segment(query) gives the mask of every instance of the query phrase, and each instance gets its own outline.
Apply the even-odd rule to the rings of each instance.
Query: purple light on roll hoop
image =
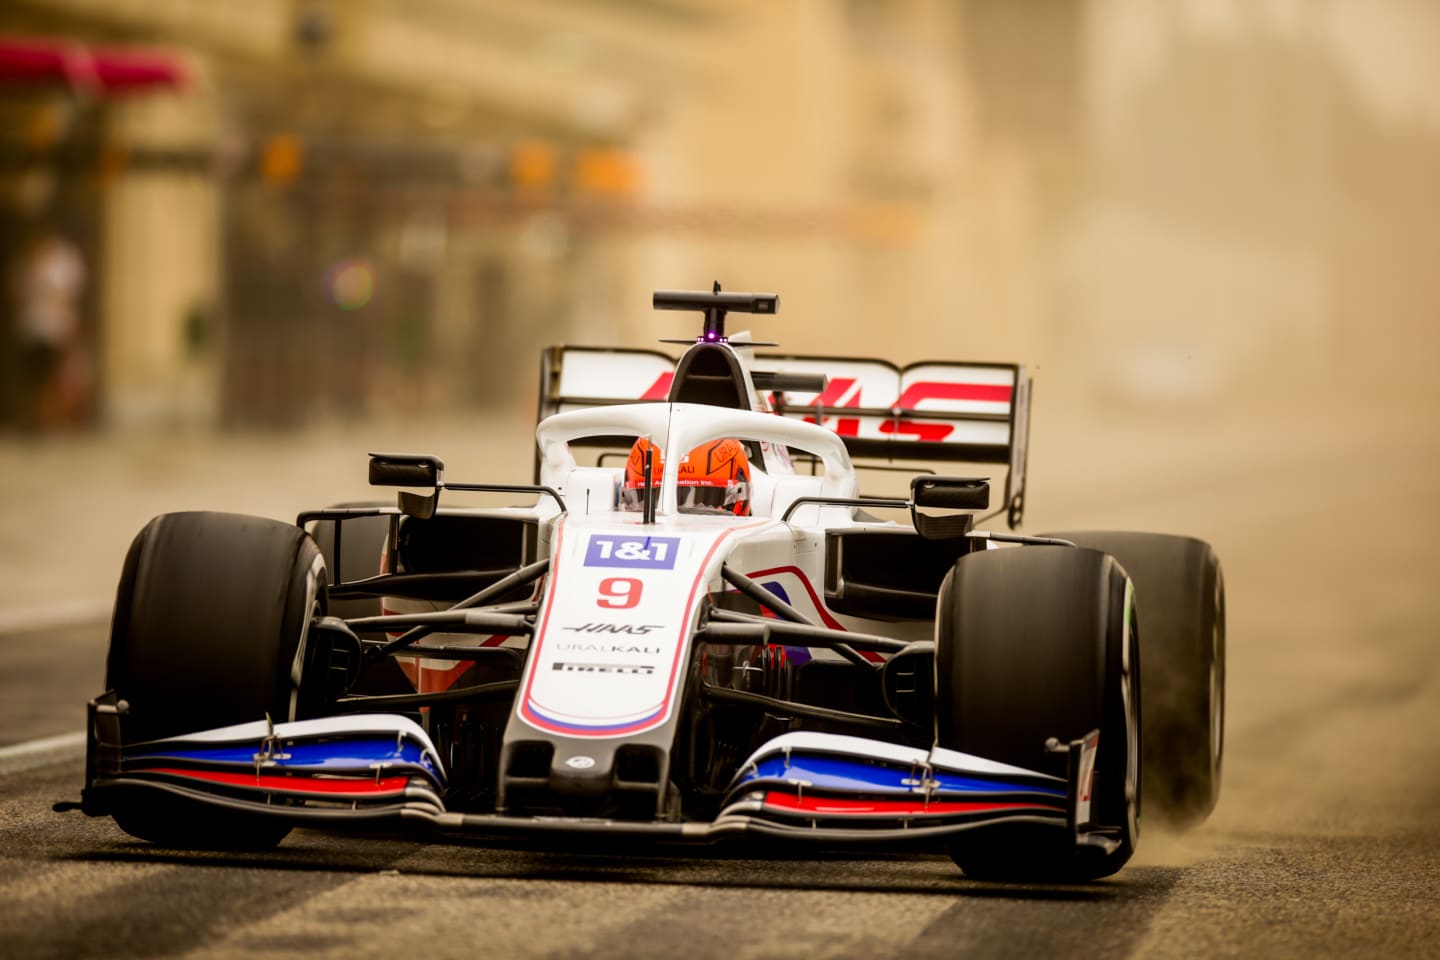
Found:
[[[718,334],[712,331],[705,334],[705,340],[708,342],[715,342],[718,338]]]

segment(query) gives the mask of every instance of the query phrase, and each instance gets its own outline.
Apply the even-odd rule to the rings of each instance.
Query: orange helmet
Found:
[[[750,516],[749,484],[751,471],[743,445],[738,440],[727,438],[705,443],[691,450],[680,462],[677,493],[680,512],[688,513],[729,513],[739,516]],[[663,469],[661,449],[645,438],[639,438],[632,447],[626,466],[623,503],[627,510],[641,509],[645,451],[652,450],[652,484],[659,485]]]
[[[636,490],[644,485],[644,459],[646,451],[652,451],[652,483],[657,486],[660,484],[663,471],[663,456],[660,448],[644,437],[640,437],[633,444],[625,467],[625,490]]]

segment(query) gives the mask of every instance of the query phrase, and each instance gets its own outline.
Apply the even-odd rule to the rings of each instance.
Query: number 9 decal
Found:
[[[622,577],[611,577],[601,581],[599,585],[601,596],[596,602],[599,607],[610,609],[629,609],[637,606],[641,598],[643,587],[642,581],[636,578]]]

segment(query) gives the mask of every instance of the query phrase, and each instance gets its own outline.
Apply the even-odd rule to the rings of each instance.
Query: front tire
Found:
[[[120,730],[125,745],[263,719],[279,722],[296,719],[308,626],[324,600],[325,564],[311,537],[297,527],[272,520],[221,513],[195,512],[161,515],[150,522],[131,543],[118,588],[107,667],[107,687],[129,705]],[[278,819],[228,811],[176,797],[157,798],[146,790],[144,796],[117,796],[111,810],[118,825],[129,834],[165,845],[229,849],[275,846],[289,831],[289,825]]]
[[[1110,852],[1076,843],[1067,829],[1046,825],[998,825],[961,834],[951,845],[951,856],[967,875],[979,879],[1068,882],[1094,879],[1116,873],[1131,857],[1138,837],[1140,792],[1139,660],[1129,578],[1112,558],[1093,550],[1029,546],[985,551],[960,558],[942,586],[937,611],[937,742],[942,746],[1064,778],[1068,758],[1045,750],[1049,737],[1066,744],[1098,729],[1091,823],[1112,829],[1119,845]]]

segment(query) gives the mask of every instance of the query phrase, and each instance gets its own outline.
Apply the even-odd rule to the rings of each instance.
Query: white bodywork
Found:
[[[655,403],[599,407],[556,414],[538,425],[537,438],[542,455],[541,482],[561,490],[570,510],[543,529],[541,554],[552,558],[530,656],[515,707],[521,720],[538,730],[573,737],[627,737],[664,725],[675,711],[691,643],[708,592],[725,590],[719,569],[727,562],[778,587],[791,603],[820,622],[844,628],[820,601],[824,528],[854,524],[852,506],[801,506],[787,524],[776,519],[798,495],[855,498],[857,478],[842,440],[821,427],[764,413],[690,404]],[[775,458],[779,476],[752,467],[752,517],[686,515],[676,509],[679,456],[665,456],[654,524],[643,524],[641,514],[615,509],[621,470],[577,467],[568,443],[589,436],[647,437],[664,451],[687,451],[708,441],[728,437],[796,448],[815,455],[825,465],[824,477],[796,477],[786,460]],[[814,656],[829,658],[837,654],[816,650]]]

